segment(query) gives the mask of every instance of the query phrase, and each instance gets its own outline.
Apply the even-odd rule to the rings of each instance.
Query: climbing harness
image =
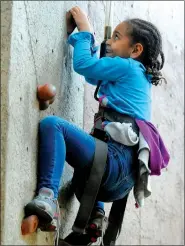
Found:
[[[132,128],[138,135],[139,129],[133,117],[127,115],[121,114],[111,109],[99,106],[99,111],[95,114],[94,121],[94,128],[91,134],[95,138],[96,144],[95,154],[94,159],[89,178],[87,183],[81,200],[80,201],[81,204],[74,224],[72,228],[73,232],[63,240],[59,241],[60,246],[68,244],[69,245],[90,245],[94,242],[99,238],[101,239],[100,245],[115,245],[116,240],[121,230],[121,227],[124,216],[127,201],[129,193],[129,191],[126,196],[119,200],[113,201],[108,220],[106,217],[102,216],[102,220],[99,220],[99,224],[101,224],[101,233],[92,225],[96,224],[90,217],[97,195],[105,168],[107,156],[107,141],[106,132],[102,128],[102,122],[107,120],[112,122],[129,123],[132,125]],[[77,193],[77,197],[79,197]]]

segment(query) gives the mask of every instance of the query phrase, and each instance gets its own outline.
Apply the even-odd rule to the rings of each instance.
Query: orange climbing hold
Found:
[[[45,84],[43,85],[39,85],[37,88],[37,97],[39,101],[39,104],[40,110],[44,110],[48,108],[50,104],[52,104],[54,102],[56,94],[56,87],[51,84]]]
[[[26,218],[22,221],[21,229],[22,235],[25,235],[33,233],[37,230],[39,222],[39,220],[37,216],[36,215],[32,215]]]

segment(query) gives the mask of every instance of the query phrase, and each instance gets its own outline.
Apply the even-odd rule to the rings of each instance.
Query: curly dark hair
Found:
[[[128,34],[131,38],[131,40],[132,44],[139,43],[143,44],[143,51],[139,59],[144,66],[145,66],[147,73],[152,75],[151,83],[155,85],[157,85],[162,82],[163,79],[166,83],[166,79],[162,76],[162,74],[160,71],[163,67],[165,61],[165,57],[163,52],[162,49],[162,40],[161,35],[158,29],[151,23],[141,19],[136,18],[132,19],[129,19],[125,21],[128,25]],[[158,60],[159,56],[161,57],[161,61]]]

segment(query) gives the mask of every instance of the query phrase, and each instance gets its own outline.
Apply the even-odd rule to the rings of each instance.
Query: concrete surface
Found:
[[[71,62],[72,54],[71,48],[66,44],[65,27],[65,13],[74,3],[62,2],[14,1],[11,6],[9,2],[3,2],[3,19],[2,26],[8,31],[3,33],[4,45],[2,52],[4,68],[3,75],[8,73],[8,79],[3,77],[3,84],[2,93],[5,99],[3,113],[3,118],[8,116],[7,120],[3,122],[4,131],[3,142],[3,154],[7,153],[4,159],[3,172],[5,175],[2,186],[5,191],[5,196],[3,202],[5,210],[2,216],[2,223],[3,227],[2,238],[2,244],[7,245],[51,245],[53,242],[53,234],[40,232],[31,236],[22,237],[20,233],[20,227],[23,216],[23,207],[34,195],[36,184],[37,142],[37,129],[39,120],[46,115],[55,114],[63,117],[68,120],[73,122],[82,127],[83,125],[83,108],[84,82],[80,76],[72,72]],[[54,103],[45,111],[39,111],[38,104],[36,97],[36,88],[38,84],[43,84],[47,82],[54,84],[57,89],[57,97]],[[75,200],[73,204],[70,208],[63,209],[62,218],[67,217],[71,222],[70,215],[72,218],[72,207],[74,212],[78,205]],[[70,179],[72,175],[70,168],[66,167],[63,183]],[[11,38],[10,60],[8,55],[8,38]],[[8,28],[11,24],[11,34]],[[6,65],[10,61],[10,66]],[[69,216],[65,215],[69,212]]]
[[[1,119],[3,119],[3,121],[1,121],[1,185],[1,219],[1,236],[4,229],[4,219],[3,221],[4,216],[5,186],[5,171],[7,152],[7,148],[8,116],[8,73],[10,57],[10,46],[11,38],[12,8],[12,1],[8,1],[1,5]]]
[[[37,149],[37,130],[39,120],[46,115],[55,114],[75,123],[89,131],[92,125],[93,114],[96,110],[97,104],[92,100],[94,88],[86,84],[84,94],[84,79],[72,71],[72,48],[66,44],[65,27],[65,12],[73,6],[78,5],[82,7],[87,11],[96,32],[97,41],[102,42],[104,28],[103,28],[105,5],[105,1],[2,1],[1,6],[1,20],[2,34],[1,55],[2,59],[1,74],[2,82],[1,89],[2,139],[1,156],[2,160],[1,215],[2,245],[51,245],[53,241],[53,233],[36,232],[31,236],[22,237],[20,233],[20,227],[23,214],[23,207],[34,195],[36,183]],[[156,24],[162,32],[164,40],[164,52],[166,56],[166,61],[164,73],[169,83],[153,89],[153,123],[157,125],[171,153],[171,161],[169,167],[164,172],[162,176],[153,178],[153,195],[147,200],[144,209],[135,210],[133,196],[130,197],[123,226],[123,232],[118,240],[118,244],[125,245],[183,245],[184,241],[184,209],[183,205],[184,199],[184,180],[183,157],[184,134],[183,130],[184,102],[183,92],[184,82],[184,74],[183,69],[184,65],[183,24],[183,2],[164,2],[116,1],[114,26],[127,17],[139,17],[150,20]],[[36,95],[36,88],[38,84],[43,84],[47,82],[54,84],[57,88],[57,99],[46,111],[39,111]],[[62,218],[61,237],[65,236],[69,232],[79,205],[75,198],[68,202],[64,201],[61,205]],[[66,165],[64,177],[61,182],[63,186],[72,178],[72,170]],[[110,204],[105,205],[108,213]]]

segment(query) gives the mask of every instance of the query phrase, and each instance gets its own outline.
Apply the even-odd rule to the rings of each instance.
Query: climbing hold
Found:
[[[39,101],[40,105],[39,104],[40,110],[44,110],[48,108],[50,104],[52,104],[54,102],[56,94],[56,87],[51,84],[46,84],[42,85],[39,85],[37,88],[37,97]]]
[[[53,99],[49,100],[49,104],[52,104],[54,102],[55,98],[54,96]]]
[[[36,231],[39,223],[39,220],[37,216],[35,215],[31,215],[33,216],[30,216],[26,218],[22,221],[21,229],[22,235],[26,235],[32,233]]]
[[[39,104],[39,108],[40,110],[44,110],[48,108],[50,104],[49,101],[40,101]]]
[[[45,101],[50,100],[54,98],[56,94],[56,90],[55,86],[54,86],[51,84],[43,84],[45,85],[40,85],[37,87],[37,91],[38,99]]]

